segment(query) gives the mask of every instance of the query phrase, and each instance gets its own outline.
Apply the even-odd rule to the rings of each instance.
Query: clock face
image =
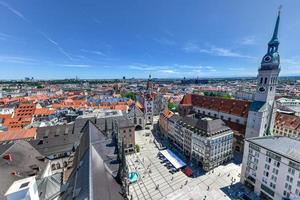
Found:
[[[265,92],[265,88],[264,87],[260,87],[259,90],[259,92],[263,92],[261,93]]]
[[[265,62],[270,62],[272,59],[272,57],[268,55],[269,56],[265,56],[264,59]]]

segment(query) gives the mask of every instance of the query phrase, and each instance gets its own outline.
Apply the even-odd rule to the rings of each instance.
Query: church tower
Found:
[[[246,138],[255,137],[259,137],[271,134],[273,128],[276,111],[275,97],[277,81],[279,75],[280,69],[280,57],[278,51],[279,43],[278,36],[278,32],[280,17],[280,10],[279,10],[272,38],[268,44],[268,48],[267,52],[263,58],[262,57],[261,65],[258,70],[257,83],[255,96],[254,101],[251,105],[248,115],[246,130]]]
[[[145,116],[145,120],[146,124],[153,124],[153,119],[154,101],[153,94],[152,92],[153,86],[151,78],[151,75],[149,75],[149,78],[147,82],[146,93],[144,95],[144,102]]]

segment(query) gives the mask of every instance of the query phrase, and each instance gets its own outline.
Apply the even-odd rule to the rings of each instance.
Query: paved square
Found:
[[[150,130],[143,130],[141,131],[136,131],[136,144],[140,145],[141,149],[140,153],[132,154],[127,156],[127,161],[129,172],[136,171],[140,174],[140,178],[137,182],[132,184],[129,186],[130,198],[134,200],[162,200],[160,199],[173,200],[178,199],[182,200],[187,199],[208,199],[206,200],[215,199],[219,200],[222,199],[233,199],[228,196],[232,193],[237,193],[238,189],[234,190],[234,187],[230,187],[233,181],[233,185],[240,181],[239,174],[241,170],[241,166],[231,163],[225,166],[220,166],[212,171],[194,178],[187,177],[181,170],[172,175],[166,167],[161,162],[157,155],[159,151],[153,142],[154,137],[152,135],[146,136],[145,132],[150,132]]]

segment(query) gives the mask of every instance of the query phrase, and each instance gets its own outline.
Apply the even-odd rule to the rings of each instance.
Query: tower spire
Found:
[[[279,44],[278,39],[278,31],[280,19],[280,15],[282,7],[282,5],[280,5],[278,10],[278,14],[274,30],[272,38],[270,42],[271,43],[278,42]]]

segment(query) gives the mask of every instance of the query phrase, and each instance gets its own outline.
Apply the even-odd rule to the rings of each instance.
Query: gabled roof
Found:
[[[190,105],[200,107],[217,111],[243,117],[247,117],[248,115],[249,109],[251,102],[249,101],[240,100],[232,99],[227,99],[215,97],[208,96],[204,96],[197,94],[188,94],[183,97],[183,98],[180,103],[182,105]]]
[[[26,141],[17,141],[7,149],[0,156],[0,167],[1,165],[0,174],[0,199],[4,199],[4,194],[14,181],[22,179],[36,174],[39,179],[44,172],[48,163],[46,160],[41,159],[43,156],[34,148]],[[10,154],[13,161],[8,161],[2,158],[5,154]]]
[[[113,140],[105,137],[103,133],[90,121],[87,121],[83,129],[83,134],[79,146],[76,151],[74,162],[73,171],[68,181],[69,187],[71,189],[67,189],[67,192],[62,195],[61,199],[72,199],[79,200],[90,199],[113,200],[120,200],[124,198],[120,195],[121,189],[120,185],[116,182],[115,178],[119,165],[115,151],[115,144]]]
[[[166,107],[163,111],[162,114],[164,117],[169,118],[175,114],[172,112]]]
[[[1,142],[10,141],[21,140],[30,139],[34,139],[36,136],[36,132],[37,128],[31,128],[29,129],[12,129],[4,132],[0,132],[0,144]]]
[[[300,130],[300,116],[293,115],[289,115],[277,112],[276,116],[275,123],[276,126],[285,127],[289,129],[296,130]]]

